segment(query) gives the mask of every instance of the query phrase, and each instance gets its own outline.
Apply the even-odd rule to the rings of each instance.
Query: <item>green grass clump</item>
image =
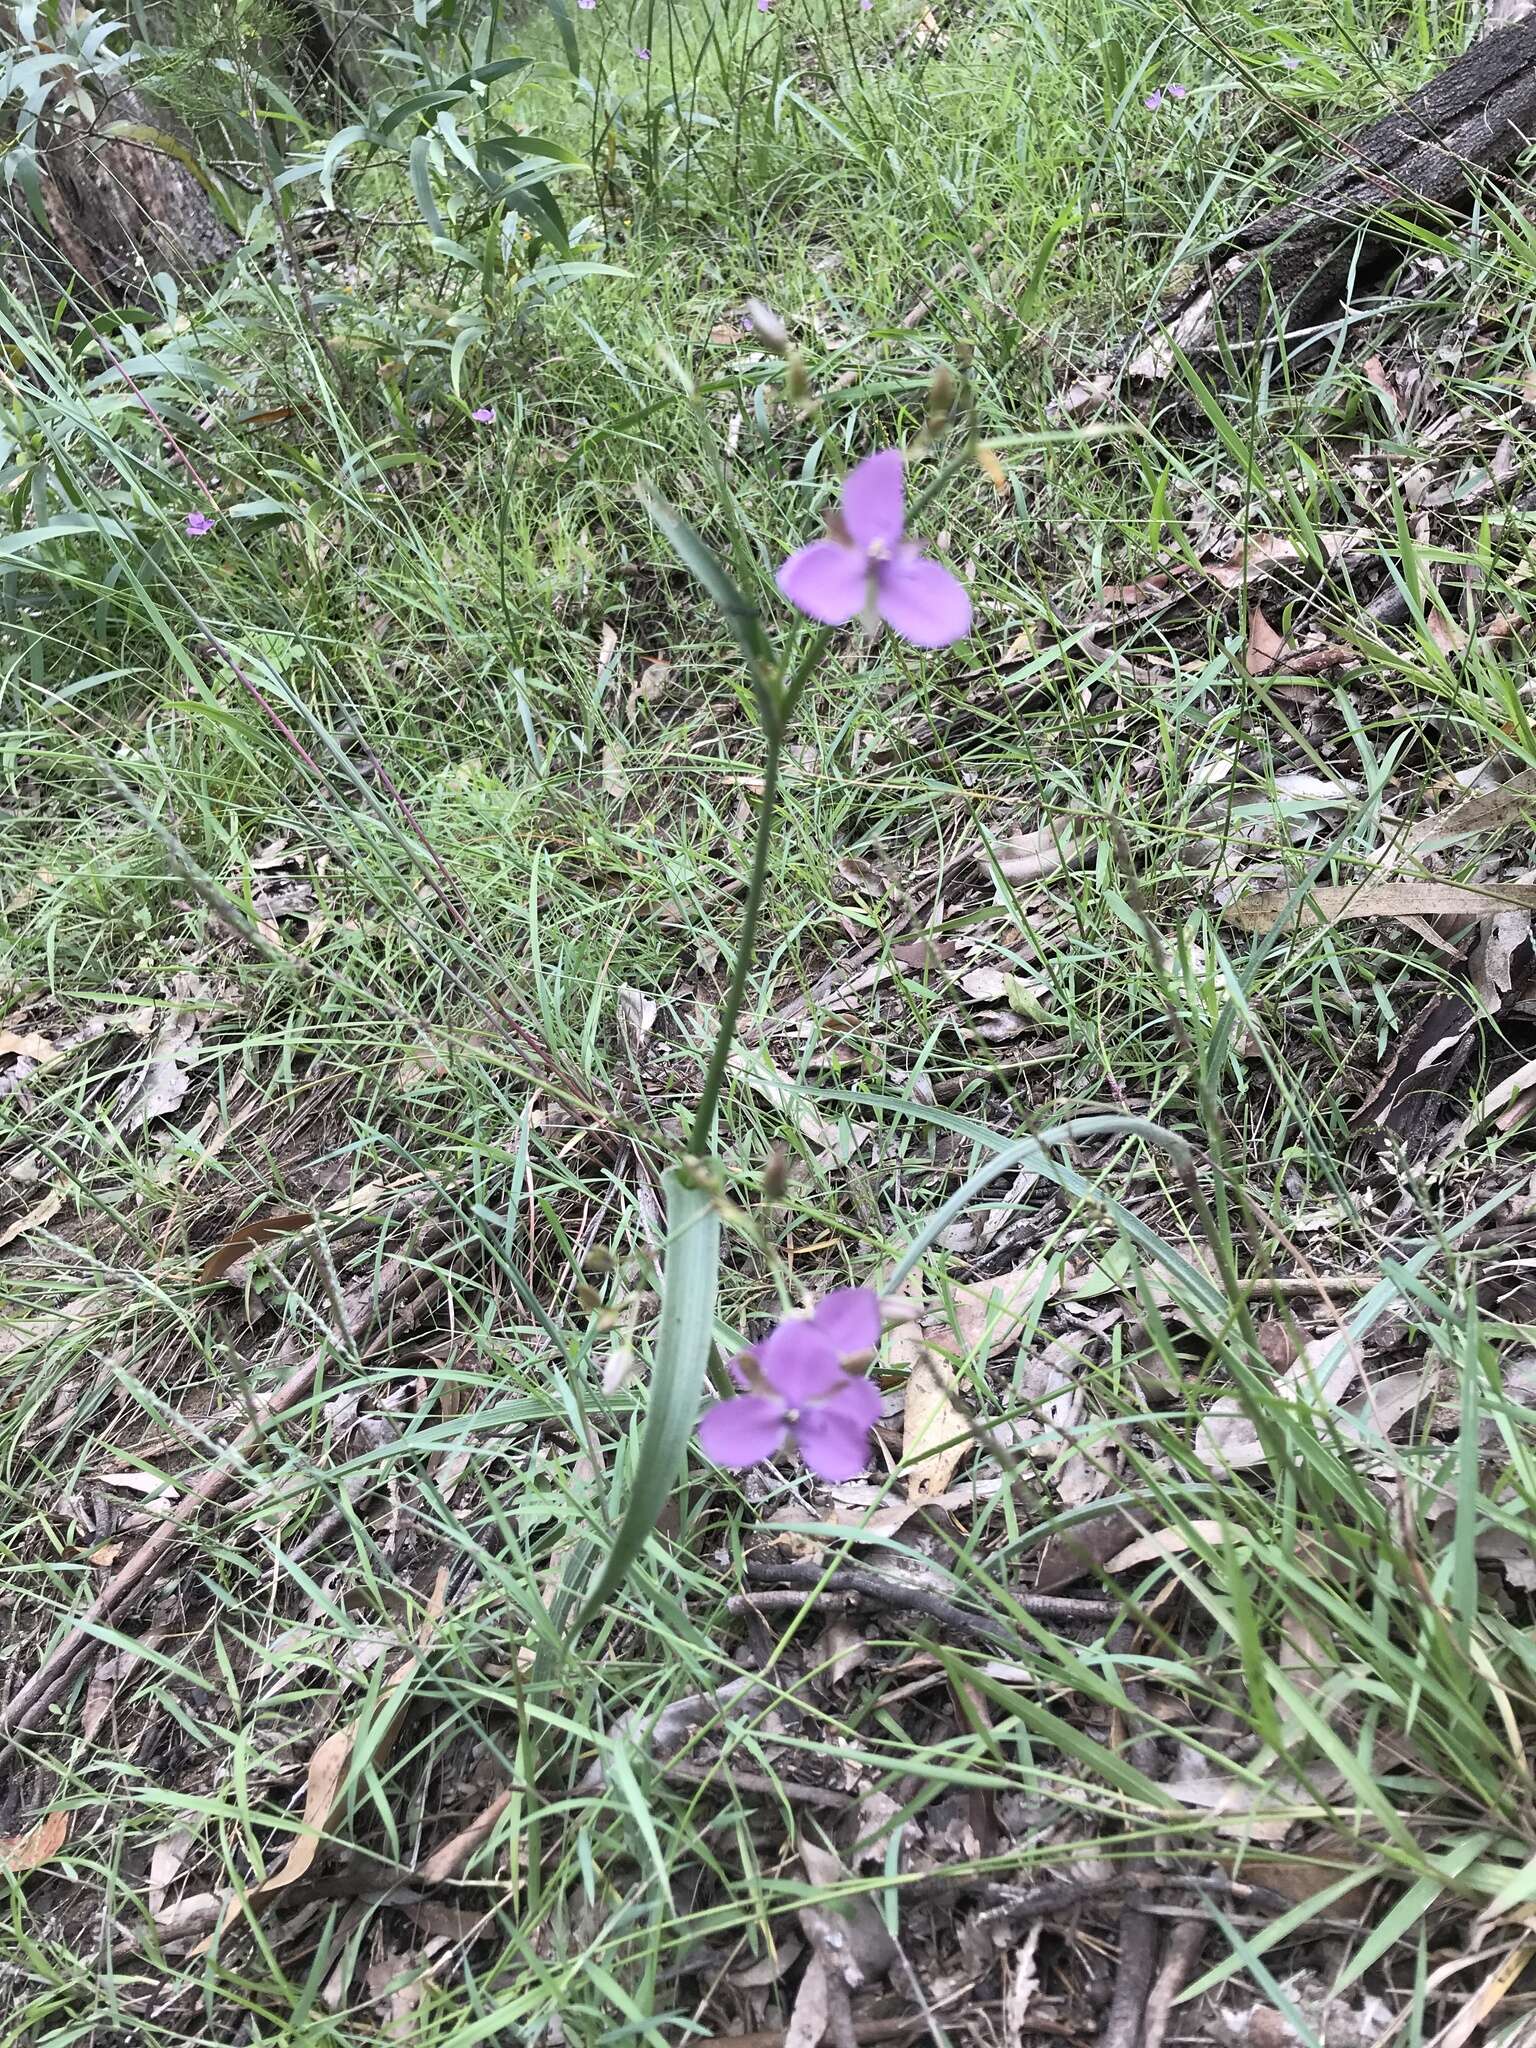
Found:
[[[488,87],[490,111],[574,156],[554,180],[569,242],[484,226],[446,170],[428,169],[436,237],[385,156],[289,187],[310,302],[288,287],[260,216],[230,269],[141,315],[50,322],[12,293],[2,333],[9,532],[0,543],[0,1164],[0,1584],[16,1692],[152,1527],[239,1443],[230,1484],[4,1762],[9,1913],[0,2002],[16,2042],[670,2042],[783,2028],[803,1979],[801,1908],[871,1902],[900,1959],[853,1999],[855,2021],[917,2017],[936,2040],[995,2026],[1005,1987],[974,1915],[1023,1940],[1034,1883],[1136,1873],[1141,1903],[1209,1913],[1175,2025],[1264,2004],[1321,2040],[1316,1991],[1427,2042],[1523,1936],[1533,1841],[1528,1151],[1518,1115],[1472,1113],[1531,1053],[1514,1000],[1400,1150],[1359,1109],[1432,999],[1468,989],[1472,920],[1292,918],[1255,937],[1222,916],[1241,892],[1426,878],[1500,888],[1530,863],[1528,813],[1414,850],[1456,793],[1536,766],[1524,671],[1532,245],[1513,199],[1416,234],[1413,268],[1313,350],[1178,370],[1160,392],[1065,416],[1053,400],[1115,359],[1178,277],[1466,39],[1460,11],[1036,9],[599,3],[575,16],[574,66],[554,20],[456,22],[425,38],[441,76],[519,48],[538,70]],[[880,1455],[866,1485],[829,1494],[788,1463],[732,1478],[693,1459],[621,1594],[573,1628],[635,1478],[664,1253],[663,1178],[685,1142],[738,929],[762,753],[749,682],[723,621],[645,515],[639,485],[660,488],[784,622],[770,578],[860,454],[918,436],[942,365],[996,463],[966,469],[923,526],[974,592],[975,635],[950,656],[839,637],[787,751],[758,968],[719,1119],[723,1348],[805,1294],[885,1274],[976,1169],[1023,1137],[1074,1126],[982,1188],[922,1258],[928,1333],[955,1324],[953,1467],[933,1510],[901,1518],[911,1342],[887,1345]],[[1089,2038],[1128,1938],[1117,1892],[1046,1918],[1035,2017]],[[802,1562],[920,1572],[959,1621],[795,1587],[747,1612],[777,1541]],[[305,1842],[305,1787],[332,1742],[314,1864],[205,1947],[218,1914]],[[756,294],[788,322],[818,405],[798,408],[741,317]],[[1349,638],[1355,666],[1253,674],[1254,611],[1302,651]],[[1010,881],[1009,839],[1054,823],[1073,840],[1063,864]],[[1294,545],[1272,576],[1212,577],[1262,534]],[[964,1293],[1008,1281],[1012,1335],[993,1342]],[[296,108],[285,163],[318,165],[329,131]],[[1049,1615],[1027,1597],[1048,1559],[1062,1596],[1109,1606]],[[71,1832],[34,1870],[17,1842],[61,1811]],[[1530,2007],[1516,1963],[1485,2038]],[[261,1406],[307,1361],[314,1381],[276,1421]],[[1479,1934],[1488,1967],[1449,1972]]]

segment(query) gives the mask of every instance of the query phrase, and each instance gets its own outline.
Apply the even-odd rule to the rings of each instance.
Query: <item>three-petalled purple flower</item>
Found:
[[[842,626],[861,616],[872,633],[881,620],[901,637],[927,650],[947,646],[970,631],[972,612],[970,597],[956,577],[905,537],[904,459],[899,449],[888,449],[864,459],[846,476],[840,510],[829,518],[829,537],[796,550],[779,568],[776,579],[779,590],[799,611],[825,625]]]
[[[711,1406],[699,1421],[702,1449],[718,1465],[737,1470],[773,1457],[792,1439],[808,1467],[822,1479],[834,1483],[852,1478],[870,1463],[872,1430],[882,1408],[879,1390],[857,1370],[872,1358],[882,1331],[880,1297],[870,1288],[846,1288],[827,1295],[809,1317],[785,1317],[764,1340],[732,1364],[733,1377],[751,1391]]]

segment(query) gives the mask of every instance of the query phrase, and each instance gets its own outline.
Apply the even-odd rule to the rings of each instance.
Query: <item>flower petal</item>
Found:
[[[773,1456],[783,1445],[786,1427],[783,1402],[760,1396],[744,1396],[716,1403],[701,1418],[697,1430],[702,1448],[713,1462],[729,1469],[740,1469]]]
[[[892,549],[901,539],[905,521],[904,492],[904,457],[899,449],[887,449],[869,457],[855,466],[845,480],[841,509],[842,518],[850,537],[862,551],[879,542]]]
[[[822,1479],[834,1483],[854,1477],[868,1466],[871,1456],[871,1431],[880,1414],[881,1398],[878,1389],[868,1379],[846,1379],[844,1385],[828,1399],[802,1413],[794,1426],[795,1438],[806,1465]]]
[[[798,550],[781,565],[775,578],[784,597],[801,612],[825,625],[845,625],[861,611],[866,595],[867,567],[863,553],[832,540],[821,540]]]
[[[837,1351],[809,1318],[793,1318],[782,1321],[757,1349],[758,1366],[770,1388],[789,1407],[794,1408],[835,1391],[843,1377]]]
[[[972,613],[971,601],[963,585],[946,568],[913,550],[906,550],[896,559],[882,566],[877,573],[877,608],[882,619],[897,635],[922,648],[939,648],[950,644],[970,632]]]
[[[883,1326],[879,1295],[871,1288],[844,1288],[828,1294],[817,1306],[812,1317],[813,1326],[833,1345],[840,1361],[874,1352],[880,1340]]]

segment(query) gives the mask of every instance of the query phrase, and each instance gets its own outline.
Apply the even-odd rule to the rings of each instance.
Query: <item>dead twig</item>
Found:
[[[1161,2048],[1169,2023],[1172,2008],[1199,1957],[1209,1931],[1209,1920],[1190,1919],[1176,1928],[1169,1938],[1165,1957],[1147,2001],[1141,2048]]]
[[[855,1795],[829,1788],[802,1784],[765,1773],[734,1768],[723,1764],[699,1763],[678,1759],[663,1762],[660,1767],[666,1777],[724,1793],[736,1792],[780,1797],[790,1804],[843,1812],[858,1803]]]
[[[979,1614],[922,1585],[905,1582],[885,1573],[848,1565],[829,1571],[816,1560],[747,1559],[748,1577],[812,1588],[817,1595],[852,1595],[878,1605],[921,1613],[963,1634],[987,1640],[1007,1639],[1012,1632],[1005,1618]],[[1083,1623],[1116,1619],[1123,1610],[1112,1601],[1062,1596],[1013,1593],[1010,1598],[1028,1614],[1042,1619]]]

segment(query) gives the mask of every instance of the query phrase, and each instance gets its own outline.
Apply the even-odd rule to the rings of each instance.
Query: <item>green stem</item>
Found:
[[[743,920],[725,1002],[689,1138],[688,1149],[695,1158],[705,1157],[711,1147],[715,1116],[754,955],[757,922],[765,889],[777,793],[779,761],[784,725],[782,718],[764,719],[766,749],[762,793],[759,801],[755,843]]]

